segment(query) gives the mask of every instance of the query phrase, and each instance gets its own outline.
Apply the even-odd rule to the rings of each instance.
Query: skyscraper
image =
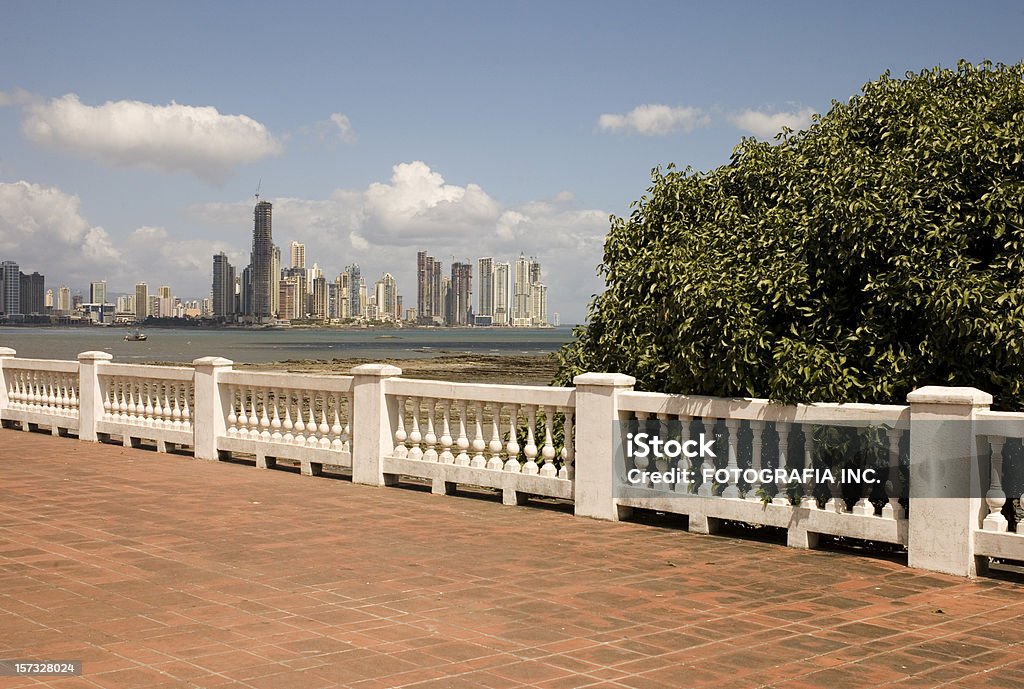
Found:
[[[158,288],[159,308],[158,313],[153,314],[165,318],[174,316],[174,301],[171,292],[171,288],[165,285]]]
[[[0,311],[9,316],[16,316],[21,314],[20,268],[16,262],[8,260],[0,263]]]
[[[512,285],[511,279],[512,273],[510,262],[495,264],[494,271],[493,291],[494,297],[494,310],[492,320],[493,325],[509,325],[511,315]]]
[[[513,294],[511,324],[517,327],[527,327],[531,326],[530,317],[530,290],[531,262],[522,253],[516,261],[513,288]]]
[[[72,297],[70,288],[65,285],[58,286],[56,308],[59,314],[64,315],[70,314],[72,307]]]
[[[451,267],[450,299],[451,303],[450,325],[467,325],[470,321],[472,310],[472,264],[456,262]]]
[[[90,292],[89,303],[102,305],[106,303],[106,289],[107,285],[106,281],[95,281],[90,283]]]
[[[265,322],[271,319],[273,298],[271,292],[274,283],[273,272],[274,247],[272,237],[272,204],[266,201],[260,201],[254,207],[254,225],[250,265],[251,270],[252,298],[250,314],[256,322]]]
[[[353,318],[358,318],[363,315],[362,302],[365,302],[365,284],[362,282],[360,268],[358,264],[352,264],[345,269],[349,276],[350,298],[350,303],[349,316]]]
[[[494,261],[492,257],[478,258],[478,275],[477,280],[478,290],[478,307],[476,313],[478,324],[492,324],[494,314]]]
[[[149,299],[148,286],[146,282],[141,282],[136,285],[136,322],[142,322],[150,315],[149,310]]]
[[[20,309],[21,313],[26,315],[35,314],[41,314],[45,313],[45,297],[46,293],[44,281],[44,276],[36,272],[30,274],[20,273]]]
[[[305,244],[294,241],[293,240],[290,245],[290,268],[305,268]]]
[[[225,253],[222,252],[213,256],[213,273],[212,290],[213,314],[215,318],[229,318],[234,314],[235,270]]]

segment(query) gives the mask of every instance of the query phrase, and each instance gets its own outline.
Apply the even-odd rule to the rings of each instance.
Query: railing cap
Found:
[[[984,406],[992,405],[993,399],[992,395],[973,387],[960,387],[926,386],[910,392],[906,397],[909,404],[938,404]]]
[[[393,377],[401,375],[402,369],[392,365],[384,364],[362,364],[351,369],[351,375],[357,376]]]
[[[211,356],[199,358],[193,360],[193,366],[198,366],[221,367],[232,366],[234,362],[231,360],[221,357]]]
[[[12,358],[16,356],[16,352],[13,348],[5,347],[0,347],[0,358]]]
[[[78,361],[110,361],[113,357],[109,352],[99,351],[86,351],[88,352],[83,352],[78,355]]]
[[[575,376],[572,383],[577,387],[583,385],[617,387],[632,387],[637,380],[633,377],[625,374],[617,373],[596,373],[592,372]]]

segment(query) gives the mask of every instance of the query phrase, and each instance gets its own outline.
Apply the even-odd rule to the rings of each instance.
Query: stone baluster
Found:
[[[330,433],[331,427],[328,421],[328,411],[330,396],[324,392],[320,392],[318,395],[320,410],[320,420],[317,428],[319,434],[318,447],[321,449],[330,449],[331,445],[331,440]]]
[[[269,412],[271,390],[265,387],[260,389],[261,398],[260,435],[260,439],[268,442],[271,438],[271,420]]]
[[[569,480],[574,480],[574,469],[573,465],[574,459],[574,432],[573,417],[574,409],[570,408],[566,408],[562,410],[564,415],[563,428],[563,446],[561,452],[562,465],[559,469],[557,478]]]
[[[227,427],[226,432],[229,437],[238,437],[238,416],[236,412],[236,397],[237,391],[234,386],[227,386],[228,414],[226,420]],[[147,417],[152,421],[152,390],[150,386],[147,392]]]
[[[851,509],[851,513],[858,516],[875,516],[875,507],[870,500],[870,496],[873,484],[865,481],[862,476],[860,490],[861,494],[858,500]],[[869,429],[865,435],[864,442],[874,445],[878,439],[875,429]],[[871,456],[871,453],[865,453],[866,456]],[[865,462],[865,469],[867,467]]]
[[[759,493],[761,489],[760,473],[762,466],[763,436],[765,425],[764,421],[754,420],[748,422],[752,434],[751,453],[751,468],[754,472],[755,476],[745,496],[747,500],[757,502],[761,500]]]
[[[119,414],[119,420],[123,423],[128,423],[128,407],[127,392],[128,384],[126,379],[120,377],[119,381],[120,389]]]
[[[650,465],[650,455],[644,457],[634,456],[633,459],[634,467],[640,472],[642,477],[643,472],[647,471]],[[646,425],[650,415],[646,412],[639,411],[634,413],[637,420],[637,428],[639,433],[647,433]],[[646,480],[636,485],[647,487],[651,483]]]
[[[341,423],[342,414],[341,416],[342,393],[335,393],[332,397],[332,421],[330,429],[331,437],[331,449],[335,451],[340,451],[344,449],[345,442],[342,436],[344,429]]]
[[[346,395],[347,405],[347,410],[345,416],[345,423],[343,428],[342,447],[344,451],[351,451],[352,425],[353,396],[353,392]]]
[[[145,418],[145,425],[153,427],[153,381],[146,381],[145,386],[145,403],[142,407],[142,414]]]
[[[502,471],[504,464],[501,454],[504,446],[500,434],[500,419],[502,412],[502,405],[499,403],[493,403],[488,406],[491,414],[491,426],[490,439],[487,446],[489,457],[486,466],[488,469]]]
[[[126,385],[128,392],[128,405],[127,410],[128,422],[134,424],[139,423],[138,414],[138,406],[136,403],[136,389],[138,385],[137,379],[129,378],[126,381]]]
[[[420,429],[421,398],[417,397],[411,397],[412,425],[409,437],[410,446],[409,451],[408,458],[412,460],[421,460],[423,456],[423,450],[421,446],[422,440],[422,435]]]
[[[482,419],[484,407],[482,402],[476,402],[474,406],[474,435],[471,446],[474,452],[469,466],[476,468],[484,468],[486,465],[486,460],[483,453],[486,448],[486,441],[484,440],[482,426]]]
[[[553,442],[553,427],[554,407],[544,407],[545,423],[545,435],[542,447],[541,453],[544,463],[539,472],[540,476],[551,477],[556,477],[558,472],[554,464],[555,450]]]
[[[299,389],[295,391],[296,406],[295,404],[295,419],[293,425],[294,437],[293,441],[295,445],[302,446],[306,444],[306,426],[304,416],[305,394],[303,390]]]
[[[686,480],[691,474],[693,463],[691,459],[684,454],[680,454],[676,461],[677,476],[674,491],[678,493],[689,494],[692,490],[693,480]],[[686,414],[680,413],[676,417],[680,427],[680,434],[679,441],[684,447],[686,442],[690,439],[692,418]]]
[[[295,440],[294,429],[294,421],[292,415],[292,391],[289,389],[283,389],[282,394],[284,410],[284,418],[282,422],[282,434],[281,441],[285,444],[294,444]]]
[[[422,461],[427,462],[437,462],[439,457],[436,446],[438,441],[435,428],[435,421],[437,400],[433,398],[428,398],[424,400],[424,405],[426,409],[426,432],[423,437],[423,441],[425,449],[422,457]]]
[[[667,441],[670,438],[668,420],[668,414],[664,413],[657,414],[659,431],[658,429],[659,438],[663,441]],[[667,472],[669,465],[669,458],[663,454],[663,456],[655,458],[655,462],[656,470],[663,475]],[[663,483],[653,484],[652,482],[652,487],[661,490],[669,490],[668,484]]]
[[[789,446],[790,424],[782,421],[777,421],[775,425],[778,437],[778,449],[777,468],[788,472],[788,460]],[[791,503],[788,494],[788,483],[783,476],[777,474],[776,479],[776,493],[772,500],[772,504],[778,506],[789,506]]]
[[[905,511],[900,501],[902,490],[902,484],[900,470],[900,442],[902,435],[902,431],[897,429],[888,429],[886,433],[888,442],[888,474],[885,486],[888,499],[888,503],[882,507],[881,517],[889,519],[905,519]]]
[[[520,413],[520,408],[516,405],[512,405],[510,409],[508,432],[508,440],[505,445],[506,459],[503,470],[513,473],[520,473],[522,468],[518,458],[520,450],[517,437],[517,426]]]
[[[813,470],[814,466],[813,462],[814,454],[814,426],[811,424],[801,424],[804,442],[803,459],[803,463],[802,468],[806,470]],[[800,506],[807,509],[818,509],[817,501],[814,495],[814,485],[813,473],[808,473],[806,481],[803,484],[803,494],[800,502]]]
[[[442,434],[439,440],[442,450],[439,456],[440,463],[445,464],[453,464],[455,460],[454,454],[452,453],[453,441],[451,434],[451,400],[444,400],[441,402],[442,408]]]
[[[982,528],[987,531],[1004,532],[1008,530],[1008,521],[1002,513],[1002,509],[1006,501],[1006,495],[1002,488],[1003,450],[1007,439],[1000,436],[987,436],[992,449],[990,465],[990,486],[985,496],[985,501],[990,513],[984,518]]]
[[[182,427],[186,429],[191,429],[192,413],[192,406],[189,399],[194,400],[194,389],[191,383],[186,383],[184,387],[184,393],[182,401],[181,417],[182,419]]]
[[[113,419],[112,392],[112,387],[109,380],[103,380],[100,387],[103,396],[103,400],[102,404],[103,408],[103,418],[105,421],[109,421]],[[12,400],[16,400],[17,396],[17,392],[13,392],[9,395]]]
[[[309,403],[307,411],[306,429],[307,441],[307,447],[318,447],[318,440],[317,436],[318,426],[315,415],[316,395],[315,391],[310,391],[309,396]]]
[[[716,465],[711,457],[707,456],[702,458],[701,471],[701,483],[697,493],[700,497],[712,497],[714,494],[714,482],[713,475],[716,469]],[[704,417],[702,417],[702,425],[706,437],[715,438],[715,433],[716,419]]]
[[[471,463],[467,452],[469,446],[469,441],[467,435],[465,420],[467,411],[467,403],[464,401],[458,401],[459,419],[459,436],[456,442],[459,452],[455,459],[455,465],[467,466]]]
[[[280,405],[282,394],[281,389],[274,389],[272,392],[273,396],[272,411],[272,416],[270,422],[270,428],[271,434],[270,438],[271,442],[278,443],[282,442],[283,436],[281,431],[282,427],[282,421],[280,417]]]
[[[76,385],[72,383],[70,387],[70,405],[74,411],[79,409],[78,389]]]
[[[250,439],[256,440],[260,439],[260,419],[257,408],[258,398],[258,390],[254,388],[250,388],[249,392],[250,398],[250,411],[248,416],[249,430],[249,435]],[[172,411],[169,407],[169,400],[165,414],[170,418],[172,415]]]
[[[394,434],[395,440],[395,445],[393,453],[395,457],[404,458],[408,456],[408,449],[405,443],[408,436],[405,429],[406,399],[404,396],[396,396],[397,404],[397,408],[396,429]]]
[[[741,423],[740,419],[735,419],[729,418],[725,423],[728,435],[727,450],[728,454],[727,463],[727,469],[729,472],[728,484],[722,492],[722,497],[727,498],[740,499],[740,493],[738,482],[739,465],[738,464],[738,433]]]
[[[537,405],[527,405],[527,414],[528,418],[527,435],[526,443],[524,449],[524,453],[526,457],[526,461],[522,468],[522,473],[530,475],[538,474],[539,468],[535,461],[538,454],[538,450],[535,440],[536,415]]]

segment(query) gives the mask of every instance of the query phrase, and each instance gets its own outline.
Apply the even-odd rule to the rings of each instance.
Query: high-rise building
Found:
[[[339,274],[336,279],[335,283],[337,290],[337,298],[338,302],[337,309],[338,314],[337,317],[341,319],[347,319],[351,318],[351,291],[348,271]]]
[[[45,281],[43,276],[37,272],[30,274],[20,273],[20,312],[25,315],[36,314],[42,314],[46,312],[45,301]]]
[[[149,299],[148,286],[146,282],[141,282],[136,285],[136,322],[142,322],[150,315],[149,308]]]
[[[106,304],[106,294],[107,284],[105,280],[95,281],[90,283],[90,290],[89,303],[101,305]]]
[[[305,244],[294,241],[293,240],[290,245],[290,268],[305,268]]]
[[[516,261],[513,286],[511,324],[517,327],[528,327],[533,324],[530,321],[530,290],[531,262],[522,253]]]
[[[477,279],[478,291],[478,307],[476,313],[476,318],[486,320],[489,325],[493,320],[495,306],[494,301],[494,258],[487,257],[478,259],[478,275]]]
[[[363,314],[363,306],[366,300],[365,289],[365,284],[361,278],[360,268],[358,264],[352,264],[346,268],[349,280],[350,304],[349,317],[354,318],[360,318]]]
[[[271,315],[277,317],[279,313],[279,300],[280,280],[282,275],[281,266],[281,250],[279,246],[273,245],[273,254],[271,270]]]
[[[530,298],[530,321],[532,326],[547,326],[547,287],[541,283],[534,283],[531,285]]]
[[[235,270],[225,253],[222,252],[213,256],[213,269],[212,292],[213,314],[214,318],[227,319],[234,315],[235,275]]]
[[[419,251],[417,254],[417,313],[422,323],[428,323],[431,315],[430,311],[431,295],[431,272],[430,267],[433,262],[433,258],[427,255],[427,251]]]
[[[291,320],[303,318],[305,314],[303,305],[300,311],[300,298],[304,301],[305,289],[300,289],[300,277],[292,275],[286,275],[280,280],[279,299],[280,309],[278,318]],[[304,280],[301,280],[302,287],[304,287]]]
[[[174,308],[175,304],[171,292],[171,288],[165,285],[158,288],[158,295],[159,302],[158,311],[155,315],[163,318],[174,317]]]
[[[296,301],[289,312],[294,314],[286,317],[291,319],[305,318],[308,313],[311,313],[310,300],[311,295],[307,278],[307,269],[303,268],[287,268],[282,271],[282,279],[293,279],[297,285],[295,297]],[[287,316],[280,316],[284,318]]]
[[[313,318],[319,320],[328,320],[329,316],[328,307],[328,292],[326,279],[321,275],[313,280],[312,289],[312,304],[311,313]]]
[[[21,315],[21,298],[20,291],[21,285],[19,265],[13,261],[7,260],[0,263],[0,311],[9,317]]]
[[[54,294],[52,289],[48,289],[45,291],[44,302],[44,308],[48,311],[52,311],[55,306]]]
[[[60,315],[67,315],[71,313],[72,309],[72,297],[70,288],[65,285],[61,285],[58,289],[57,294],[56,309]]]
[[[494,296],[494,310],[491,324],[504,326],[510,324],[512,296],[512,272],[510,262],[496,264],[494,270],[493,292]]]
[[[375,286],[375,296],[378,309],[378,318],[382,320],[395,321],[400,320],[400,314],[399,299],[396,280],[390,273],[385,273]]]
[[[248,312],[256,322],[265,322],[271,320],[273,300],[271,293],[274,284],[273,271],[273,257],[274,247],[272,237],[272,204],[266,201],[260,201],[254,207],[254,225],[250,264],[251,287],[252,293],[251,308]]]
[[[451,306],[449,325],[466,325],[470,323],[472,318],[472,264],[456,262],[451,265],[451,277],[449,298]]]

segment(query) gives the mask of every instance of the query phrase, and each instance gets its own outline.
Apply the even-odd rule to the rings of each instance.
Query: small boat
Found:
[[[127,333],[124,337],[124,341],[144,341],[147,339],[147,335],[137,330],[132,332]]]

